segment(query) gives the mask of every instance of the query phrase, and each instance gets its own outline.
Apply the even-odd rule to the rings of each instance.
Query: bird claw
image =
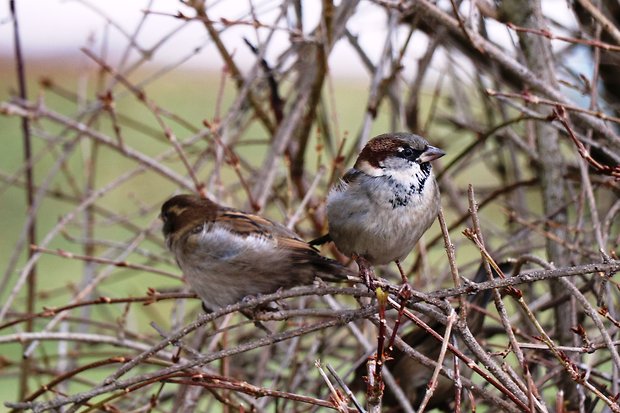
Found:
[[[398,296],[402,302],[408,301],[408,300],[412,298],[413,294],[412,293],[412,289],[411,285],[407,282],[407,283],[402,284],[398,292]]]
[[[375,291],[375,276],[373,268],[369,261],[364,258],[360,256],[355,255],[353,258],[358,265],[360,277],[369,290]]]
[[[248,295],[244,296],[241,300],[241,303],[246,304],[250,303],[260,297],[260,294],[255,294],[257,295]]]

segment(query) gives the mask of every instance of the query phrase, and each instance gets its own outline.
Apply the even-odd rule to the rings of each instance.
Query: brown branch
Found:
[[[620,180],[620,164],[612,166],[610,165],[604,165],[592,158],[592,157],[581,141],[577,138],[571,126],[564,107],[560,106],[555,106],[554,113],[555,118],[559,120],[565,128],[578,150],[580,156],[592,167],[599,172],[613,177],[617,180]]]
[[[182,280],[182,277],[176,274],[170,272],[157,269],[149,266],[137,264],[133,264],[126,261],[116,261],[99,257],[79,255],[61,249],[53,250],[47,248],[43,248],[36,245],[31,245],[30,248],[34,251],[58,256],[64,258],[73,259],[101,264],[110,265],[117,267],[133,269],[149,272],[161,275],[177,280]]]
[[[224,389],[241,392],[257,397],[270,397],[286,399],[296,401],[315,406],[325,407],[334,410],[343,411],[337,407],[333,401],[328,401],[309,396],[266,388],[252,385],[246,382],[234,380],[228,377],[214,376],[200,374],[192,376],[190,379],[164,379],[165,382],[190,385],[191,386],[199,386],[207,388],[215,388]],[[355,409],[349,408],[344,411],[353,413],[358,411]]]
[[[26,117],[22,117],[21,122],[24,162],[27,166],[25,171],[26,181],[26,200],[27,210],[29,214],[34,214],[34,168],[31,162],[32,158],[32,140],[30,130],[30,119]],[[10,0],[9,5],[13,27],[14,49],[19,96],[23,100],[27,99],[26,79],[25,66],[21,45],[21,40],[15,0]],[[27,276],[28,280],[27,289],[26,312],[31,314],[34,310],[36,300],[37,272],[36,266],[32,266]],[[20,374],[19,394],[21,399],[28,393],[28,377],[30,373],[30,360],[23,360],[23,364]],[[33,244],[37,242],[36,233],[37,221],[35,215],[29,221],[27,231],[28,237],[26,242]],[[33,331],[33,324],[29,320],[26,326],[26,331]],[[32,258],[33,251],[28,251],[28,257]]]
[[[545,37],[546,38],[552,40],[558,40],[574,44],[582,44],[609,51],[620,51],[620,46],[618,46],[592,39],[583,39],[558,35],[546,29],[537,29],[518,26],[510,22],[506,22],[506,26],[518,32],[530,33]]]

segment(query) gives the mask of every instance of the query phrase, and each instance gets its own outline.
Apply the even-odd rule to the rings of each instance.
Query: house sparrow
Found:
[[[343,281],[351,273],[338,262],[321,256],[316,249],[302,240],[292,231],[282,225],[256,215],[221,206],[210,200],[193,195],[179,195],[171,198],[162,205],[161,214],[166,245],[174,255],[189,284],[200,297],[206,309],[213,310],[240,301],[243,297],[275,292],[280,288],[312,283],[316,276],[329,280]]]
[[[438,213],[440,204],[439,190],[429,162],[444,155],[444,151],[432,146],[422,137],[408,133],[389,133],[377,136],[369,141],[360,153],[354,166],[344,176],[341,183],[330,192],[327,199],[327,215],[330,233],[310,243],[316,245],[332,239],[339,251],[348,256],[362,259],[373,265],[383,265],[395,260],[402,274],[399,262],[407,256],[422,235],[431,225]]]

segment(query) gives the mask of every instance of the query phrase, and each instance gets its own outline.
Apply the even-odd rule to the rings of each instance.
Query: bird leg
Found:
[[[410,299],[412,295],[411,290],[412,287],[410,285],[399,260],[394,260],[399,270],[401,276],[402,284],[400,289],[398,295],[402,303]]]
[[[399,270],[401,276],[402,282],[401,288],[399,290],[398,295],[400,306],[399,312],[393,328],[392,334],[390,338],[388,346],[388,350],[391,352],[393,348],[394,341],[400,327],[406,303],[412,296],[412,288],[409,283],[407,278],[403,270],[399,260],[394,260]]]
[[[396,264],[398,268],[403,284],[408,284],[408,280],[406,276],[399,260],[398,259],[394,261]]]
[[[375,292],[375,277],[374,270],[372,266],[368,260],[361,256],[354,254],[353,258],[358,265],[360,277],[369,290]]]

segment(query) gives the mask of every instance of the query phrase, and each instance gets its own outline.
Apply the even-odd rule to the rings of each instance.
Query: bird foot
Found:
[[[363,257],[355,255],[353,258],[356,262],[359,268],[360,277],[369,290],[375,291],[375,281],[376,277],[374,273],[374,269],[368,260]]]
[[[412,293],[412,289],[411,285],[407,282],[402,284],[398,292],[398,296],[401,301],[401,302],[405,302],[412,298],[413,294]]]

